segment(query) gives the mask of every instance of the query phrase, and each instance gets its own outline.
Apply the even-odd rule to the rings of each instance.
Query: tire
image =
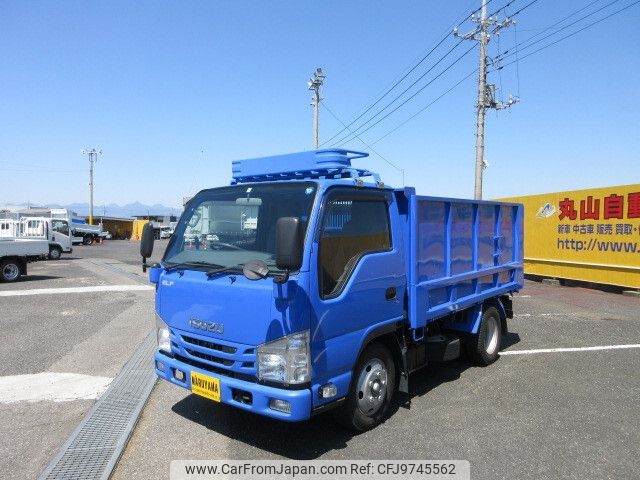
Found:
[[[93,243],[93,239],[91,235],[85,235],[83,238],[82,243],[87,246],[92,244]]]
[[[13,282],[19,279],[21,275],[22,270],[18,261],[12,260],[6,260],[0,263],[0,280],[7,282]]]
[[[49,252],[48,259],[51,260],[58,260],[61,258],[62,252],[61,248],[59,247],[51,247]]]
[[[375,342],[366,347],[359,358],[354,370],[349,393],[343,405],[335,411],[335,418],[342,426],[357,432],[363,432],[372,429],[383,421],[387,414],[395,392],[395,366],[393,358],[388,348],[381,343]]]
[[[502,340],[502,324],[499,312],[495,307],[491,306],[484,310],[479,328],[477,334],[471,334],[466,337],[464,342],[469,359],[474,363],[481,366],[487,366],[494,362],[498,359]]]

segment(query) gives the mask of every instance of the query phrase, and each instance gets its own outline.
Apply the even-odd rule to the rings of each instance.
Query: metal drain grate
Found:
[[[87,414],[52,461],[40,476],[39,480],[52,479],[75,479],[79,480],[92,479],[108,479],[126,445],[146,401],[156,381],[153,363],[153,355],[156,344],[155,333],[151,332],[137,349],[106,391]]]

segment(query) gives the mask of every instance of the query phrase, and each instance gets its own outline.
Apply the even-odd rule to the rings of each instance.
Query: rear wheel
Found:
[[[502,339],[501,319],[498,310],[492,306],[483,311],[478,333],[474,335],[468,335],[465,341],[466,350],[468,355],[473,362],[479,365],[486,366],[496,361],[498,357]]]
[[[13,260],[4,260],[0,265],[0,277],[3,281],[10,282],[16,281],[20,277],[21,273],[21,269],[19,263]]]
[[[91,245],[93,242],[93,237],[90,235],[85,235],[83,238],[83,242],[81,242],[85,245]]]
[[[51,247],[50,249],[48,258],[51,260],[59,260],[61,257],[62,251],[60,247]]]
[[[395,389],[395,365],[389,349],[380,343],[376,342],[368,346],[361,355],[354,371],[349,393],[344,403],[336,413],[336,418],[343,426],[358,432],[369,430],[382,422],[387,414]]]

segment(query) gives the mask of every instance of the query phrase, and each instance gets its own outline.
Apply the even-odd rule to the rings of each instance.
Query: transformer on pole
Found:
[[[454,30],[454,35],[462,39],[477,41],[479,45],[479,68],[477,114],[476,147],[475,176],[474,199],[482,199],[483,185],[483,172],[487,165],[484,159],[484,133],[485,113],[487,109],[503,109],[508,108],[519,101],[518,97],[510,96],[506,102],[497,102],[495,95],[495,85],[487,85],[487,46],[490,40],[489,26],[494,30],[490,33],[498,35],[499,30],[513,24],[514,20],[508,17],[499,23],[496,16],[487,17],[487,0],[482,0],[480,15],[472,15],[471,20],[479,25],[473,30],[465,34],[459,34],[457,26]]]
[[[321,96],[321,88],[326,75],[324,75],[321,68],[317,68],[313,75],[307,83],[308,89],[314,92],[311,105],[314,107],[314,137],[313,148],[318,150],[319,140],[319,104],[322,99]]]

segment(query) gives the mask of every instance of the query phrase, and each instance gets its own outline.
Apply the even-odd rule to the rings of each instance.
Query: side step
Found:
[[[427,357],[428,362],[441,362],[453,360],[459,358],[461,349],[461,344],[459,336],[449,335],[441,335],[428,336],[426,337]]]

